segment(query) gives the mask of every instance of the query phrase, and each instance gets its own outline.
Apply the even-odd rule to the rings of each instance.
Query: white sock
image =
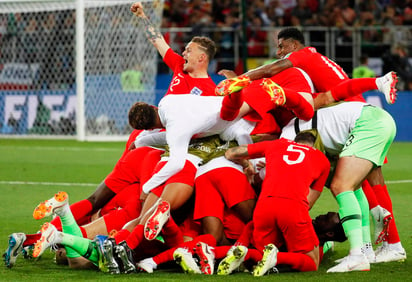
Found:
[[[404,247],[403,249],[401,242],[396,242],[398,243],[390,244],[389,243],[389,247],[390,249],[402,252],[404,251]]]

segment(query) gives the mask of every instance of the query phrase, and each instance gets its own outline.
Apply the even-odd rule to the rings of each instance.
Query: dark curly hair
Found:
[[[154,107],[146,103],[142,102],[135,102],[137,103],[133,104],[128,113],[129,123],[131,127],[138,130],[145,129],[150,129],[154,128],[156,120],[156,111]]]
[[[303,45],[305,44],[305,40],[303,35],[301,31],[300,30],[296,28],[290,27],[291,28],[286,28],[281,30],[278,34],[278,39],[284,39],[284,40],[288,39],[292,39],[298,41]]]

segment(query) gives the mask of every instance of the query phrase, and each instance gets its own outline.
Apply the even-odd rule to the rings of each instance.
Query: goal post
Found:
[[[136,101],[143,101],[153,104],[156,99],[157,51],[147,39],[137,17],[130,12],[130,5],[136,1],[116,0],[19,1],[14,0],[0,3],[0,136],[63,138],[76,138],[80,140],[124,140],[131,130],[127,121],[128,108]],[[142,0],[145,11],[155,25],[160,26],[163,9],[163,0]]]

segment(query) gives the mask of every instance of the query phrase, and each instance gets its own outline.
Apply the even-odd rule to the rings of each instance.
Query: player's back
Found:
[[[311,147],[293,142],[284,138],[278,140],[265,142],[260,142],[252,145],[265,147],[266,167],[266,174],[260,197],[268,197],[268,196],[292,199],[296,200],[307,205],[307,195],[309,192],[309,188],[314,181],[319,178],[323,171],[328,168],[329,164],[322,152]]]
[[[332,60],[325,56],[317,52],[314,47],[307,47],[291,53],[285,57],[287,59],[291,61],[294,67],[297,67],[302,69],[309,75],[313,82],[317,92],[326,92],[345,80],[349,79],[348,75],[345,72],[339,65]]]

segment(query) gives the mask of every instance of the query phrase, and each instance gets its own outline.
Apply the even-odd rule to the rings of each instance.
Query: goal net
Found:
[[[0,9],[0,136],[19,136],[76,137],[80,140],[121,140],[131,132],[127,119],[128,110],[135,101],[155,102],[155,82],[157,71],[157,51],[146,38],[143,29],[138,20],[130,11],[130,6],[134,1],[117,0],[27,1],[14,1],[1,2]],[[160,26],[163,9],[163,0],[142,1],[146,12],[154,24]]]

